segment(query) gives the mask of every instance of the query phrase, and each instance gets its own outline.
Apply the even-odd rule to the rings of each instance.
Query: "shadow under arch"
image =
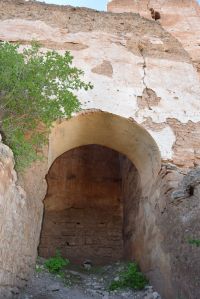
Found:
[[[84,145],[95,144],[101,145],[117,151],[124,155],[134,164],[138,171],[141,179],[142,195],[147,197],[151,188],[151,187],[157,177],[159,171],[161,166],[161,156],[157,144],[148,132],[143,127],[132,120],[110,113],[97,110],[88,110],[80,113],[70,119],[64,120],[60,122],[56,122],[53,127],[49,138],[48,169],[50,168],[55,159],[67,151]]]
[[[66,226],[62,229],[60,229],[59,223],[65,223],[65,219],[70,219],[72,223],[80,222],[87,231],[89,231],[84,223],[79,219],[100,219],[100,217],[94,217],[93,211],[100,211],[102,207],[101,201],[98,209],[92,207],[92,211],[89,215],[89,207],[85,204],[90,201],[82,200],[85,196],[81,188],[77,188],[76,182],[81,183],[75,180],[74,186],[76,194],[72,192],[70,198],[80,198],[79,202],[70,201],[68,195],[73,190],[66,188],[66,182],[62,183],[63,180],[67,182],[68,178],[65,171],[69,165],[62,162],[62,156],[69,153],[68,160],[70,162],[70,154],[74,149],[78,151],[82,148],[86,147],[86,151],[92,146],[100,146],[118,152],[124,156],[120,162],[120,169],[122,186],[121,201],[123,206],[122,225],[123,255],[124,259],[132,260],[136,260],[145,273],[149,271],[149,265],[154,264],[154,249],[153,244],[159,249],[157,242],[160,237],[158,229],[155,222],[155,211],[153,202],[150,194],[158,176],[161,165],[161,159],[159,150],[156,143],[147,130],[133,120],[109,113],[97,110],[86,110],[69,119],[55,122],[49,137],[48,166],[50,177],[49,175],[48,187],[52,184],[53,188],[48,190],[44,202],[44,214],[39,247],[39,254],[44,257],[50,257],[55,251],[54,244],[58,244],[58,239],[64,241],[59,244],[63,256],[69,257],[72,251],[71,259],[83,260],[82,256],[84,252],[82,245],[69,240],[66,231],[78,238],[79,235],[75,235],[76,231],[71,231],[70,227]],[[113,212],[112,206],[106,207],[106,211],[110,213],[106,219],[111,219]],[[68,193],[63,193],[60,187],[57,188],[56,180],[64,186]],[[84,165],[89,165],[92,160],[88,150],[87,158]],[[91,254],[91,259],[102,260],[102,256],[97,257],[95,249],[95,255]],[[74,210],[80,211],[82,209],[81,216],[74,212]],[[116,248],[114,243],[109,244],[110,248]],[[109,240],[107,236],[103,234],[102,238]],[[97,223],[93,223],[92,227],[97,227]],[[72,246],[78,247],[76,252]],[[51,170],[57,164],[52,174]],[[99,235],[96,230],[94,236]],[[75,179],[77,175],[72,172]],[[80,196],[76,197],[78,191]],[[98,151],[94,154],[98,156]],[[90,193],[90,198],[94,198]],[[56,174],[61,173],[60,177]],[[62,236],[63,229],[65,231]],[[82,208],[84,202],[84,208]]]

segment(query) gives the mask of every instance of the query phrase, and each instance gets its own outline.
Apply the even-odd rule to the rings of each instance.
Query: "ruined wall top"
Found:
[[[111,12],[100,12],[87,8],[77,8],[70,6],[49,5],[36,1],[10,0],[0,0],[0,40],[21,43],[21,48],[29,46],[32,40],[38,41],[44,49],[53,49],[62,53],[69,49],[74,57],[74,64],[85,71],[85,80],[92,82],[94,88],[89,92],[79,91],[78,96],[82,105],[82,110],[91,110],[96,109],[133,120],[144,127],[149,132],[156,142],[160,150],[162,159],[183,167],[192,167],[200,164],[199,138],[200,122],[200,90],[199,77],[190,57],[197,66],[200,60],[199,54],[200,50],[200,25],[197,16],[199,10],[197,4],[193,1],[181,1],[182,5],[178,12],[178,5],[171,5],[176,1],[163,1],[163,5],[156,6],[157,1],[149,1],[147,6],[147,1],[113,1],[109,3],[108,8]],[[146,4],[138,10],[132,6],[134,13],[122,13],[118,14],[112,13],[114,3],[129,3]],[[150,6],[161,14],[161,19],[156,21],[151,19]],[[188,2],[195,4],[197,6],[186,6]],[[175,34],[174,38],[170,33]],[[121,11],[125,11],[124,7]]]
[[[137,13],[146,18],[152,19],[153,16],[150,10],[151,9],[159,13],[160,17],[157,22],[159,22],[163,27],[163,28],[169,32],[179,40],[182,44],[185,50],[188,52],[197,68],[200,72],[200,7],[196,0],[110,0],[107,7],[108,11],[117,13],[130,12]]]

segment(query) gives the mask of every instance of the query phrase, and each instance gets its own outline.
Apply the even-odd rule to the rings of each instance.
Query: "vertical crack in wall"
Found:
[[[145,83],[146,73],[146,67],[147,67],[146,63],[146,59],[144,53],[144,49],[143,45],[139,44],[138,47],[140,53],[142,58],[143,58],[143,67],[142,65],[143,72],[142,81],[144,86],[144,90],[146,88],[148,88],[146,82]]]
[[[147,73],[146,75],[146,71],[147,66],[146,62],[146,59],[144,53],[144,49],[143,45],[139,44],[139,46],[138,46],[141,56],[143,59],[143,67],[142,65],[143,72],[142,81],[144,86],[144,90],[148,90],[148,87],[145,81]],[[148,109],[151,110],[152,110],[152,109],[149,104],[147,101],[147,103]]]

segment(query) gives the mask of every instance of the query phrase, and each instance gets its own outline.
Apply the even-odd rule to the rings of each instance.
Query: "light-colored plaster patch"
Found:
[[[83,109],[98,109],[128,118],[131,118],[141,124],[145,122],[148,118],[155,124],[164,124],[168,118],[172,118],[176,119],[182,123],[186,123],[191,120],[196,124],[200,119],[200,87],[198,74],[192,64],[175,60],[161,59],[160,54],[156,57],[145,56],[146,47],[142,57],[139,49],[139,45],[130,33],[125,34],[121,36],[106,32],[99,32],[95,31],[89,32],[68,33],[67,30],[52,27],[41,21],[29,21],[21,19],[14,19],[0,22],[0,33],[5,33],[2,37],[8,40],[24,40],[31,41],[37,32],[37,38],[45,44],[56,44],[62,47],[66,44],[79,45],[86,45],[87,47],[78,52],[75,48],[71,50],[74,60],[74,64],[85,71],[84,80],[89,81],[94,85],[93,89],[87,92],[81,91],[77,93]],[[162,145],[163,137],[167,134],[166,130],[162,131],[156,130],[157,142],[164,159],[172,157],[171,147],[174,142],[174,135],[170,129],[167,138],[168,147]],[[148,102],[144,107],[139,107],[138,97],[142,97],[144,88],[155,91],[156,99],[153,104]],[[112,66],[112,78],[108,76],[98,76],[100,75],[91,71],[97,66],[102,66],[102,61],[108,61]],[[136,52],[130,52],[129,48],[126,48],[126,41],[132,39]],[[155,33],[151,36],[150,34],[144,38],[144,43],[152,38],[156,39]],[[158,47],[157,52],[161,53],[160,45],[154,46]],[[25,26],[25,36],[21,29]],[[63,54],[65,50],[58,50],[59,53]],[[151,128],[147,128],[151,133]],[[39,30],[36,28],[39,24]]]
[[[149,130],[149,132],[154,139],[157,143],[159,147],[161,154],[163,160],[172,160],[173,156],[173,145],[176,140],[176,138],[172,129],[168,126],[159,131]]]

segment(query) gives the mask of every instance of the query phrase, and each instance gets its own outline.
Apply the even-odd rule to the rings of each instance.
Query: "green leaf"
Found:
[[[120,273],[119,279],[118,281],[114,281],[110,284],[109,289],[111,291],[113,291],[117,289],[132,288],[130,289],[140,290],[144,289],[144,288],[148,282],[148,281],[145,277],[140,271],[138,266],[136,263],[130,262],[132,263],[129,263],[124,271]]]
[[[22,53],[19,53],[19,45],[6,42],[0,42],[0,130],[4,132],[5,138],[4,142],[13,150],[15,157],[17,170],[22,170],[27,167],[34,161],[41,158],[41,147],[48,141],[48,134],[53,122],[57,119],[71,117],[72,113],[79,111],[81,106],[77,97],[73,92],[81,89],[88,90],[93,87],[91,83],[86,83],[80,78],[84,75],[83,71],[73,66],[73,57],[68,51],[61,55],[55,51],[48,51],[44,54],[37,43],[33,42],[31,47],[24,49]]]

